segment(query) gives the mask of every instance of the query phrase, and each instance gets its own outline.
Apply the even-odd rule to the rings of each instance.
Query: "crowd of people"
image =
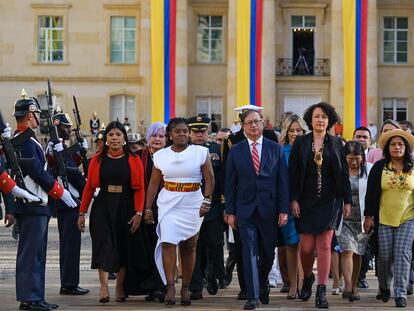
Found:
[[[116,278],[115,301],[123,304],[130,296],[145,295],[145,301],[158,301],[170,306],[176,304],[176,276],[181,276],[180,305],[189,306],[193,300],[203,299],[203,288],[212,296],[230,284],[236,265],[240,290],[236,299],[245,300],[244,309],[249,310],[268,304],[271,287],[269,277],[275,270],[280,270],[286,300],[310,300],[316,280],[315,307],[329,308],[327,289],[330,272],[334,278],[332,293],[353,302],[361,299],[358,288],[368,287],[365,277],[371,260],[374,255],[378,287],[376,299],[386,302],[391,298],[391,282],[396,307],[407,307],[407,295],[412,294],[412,255],[414,235],[414,186],[413,159],[414,137],[408,124],[386,119],[380,131],[377,148],[373,148],[372,136],[369,127],[356,128],[352,139],[347,141],[330,133],[341,122],[333,106],[322,102],[308,107],[302,117],[292,113],[284,113],[280,134],[274,131],[268,119],[264,121],[262,108],[250,105],[238,108],[240,128],[234,133],[228,128],[219,129],[212,140],[209,135],[210,119],[204,116],[171,119],[167,125],[157,121],[149,126],[145,138],[126,129],[123,123],[112,121],[103,129],[95,131],[96,150],[89,162],[87,171],[79,169],[81,153],[89,148],[85,140],[76,149],[68,145],[72,124],[67,114],[59,112],[51,117],[61,140],[48,142],[44,152],[33,131],[38,127],[40,110],[37,99],[25,97],[15,102],[16,131],[13,138],[9,127],[1,135],[10,140],[20,138],[14,145],[16,155],[32,160],[20,162],[25,187],[19,187],[7,173],[7,163],[1,166],[0,187],[5,199],[7,226],[15,223],[19,236],[16,266],[16,291],[21,310],[53,310],[59,306],[45,301],[45,270],[48,223],[51,216],[57,216],[59,230],[61,295],[85,295],[90,291],[79,286],[79,263],[81,248],[81,233],[85,232],[88,216],[92,247],[91,268],[98,271],[100,286],[98,301],[103,304],[111,302],[108,278]],[[228,257],[225,263],[224,244],[228,249]],[[313,270],[316,258],[316,277]]]

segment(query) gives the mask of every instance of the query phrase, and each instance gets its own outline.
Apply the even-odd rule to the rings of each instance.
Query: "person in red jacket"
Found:
[[[87,182],[83,193],[78,222],[78,228],[83,233],[85,228],[85,216],[96,188],[100,188],[99,194],[94,201],[90,217],[90,232],[92,240],[92,269],[99,269],[100,291],[100,303],[109,303],[108,272],[117,272],[116,289],[116,302],[125,302],[124,281],[128,255],[129,244],[131,237],[140,226],[145,198],[144,169],[140,158],[134,155],[130,151],[124,126],[118,121],[113,121],[106,127],[104,135],[104,146],[102,152],[95,154],[90,163]]]

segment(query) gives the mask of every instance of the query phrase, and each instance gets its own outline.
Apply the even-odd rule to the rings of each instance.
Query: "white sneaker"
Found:
[[[276,281],[274,280],[269,280],[269,284],[270,288],[276,288]]]
[[[340,295],[341,289],[342,288],[332,288],[332,290],[331,294],[334,295]]]

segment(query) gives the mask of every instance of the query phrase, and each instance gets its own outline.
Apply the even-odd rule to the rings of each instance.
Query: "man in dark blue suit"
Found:
[[[238,228],[242,242],[243,264],[248,300],[244,305],[244,309],[255,309],[258,305],[259,298],[262,304],[269,304],[269,291],[268,276],[273,263],[276,244],[277,226],[286,224],[289,205],[289,192],[288,171],[283,155],[283,149],[276,143],[263,137],[264,124],[259,113],[253,110],[247,110],[242,113],[241,118],[243,129],[247,139],[235,145],[230,151],[226,166],[226,180],[225,189],[227,220],[230,226],[234,229]]]

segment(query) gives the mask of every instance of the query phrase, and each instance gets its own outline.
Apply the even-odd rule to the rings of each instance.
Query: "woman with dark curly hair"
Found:
[[[181,258],[182,272],[181,305],[187,306],[191,304],[189,288],[195,262],[195,252],[198,235],[204,216],[210,208],[211,201],[210,197],[214,188],[214,179],[212,166],[208,149],[202,146],[189,144],[190,129],[187,120],[183,118],[173,118],[168,125],[168,136],[172,142],[171,146],[160,150],[154,153],[152,173],[147,193],[144,219],[147,224],[154,224],[154,219],[152,207],[157,194],[158,222],[156,230],[158,238],[155,254],[156,264],[162,280],[167,286],[165,301],[166,306],[175,304],[175,290],[174,277],[176,265],[176,249],[179,244]],[[162,190],[158,193],[158,188],[162,180],[164,181]],[[203,193],[201,189],[202,177],[204,186]]]
[[[296,219],[296,225],[301,237],[300,251],[302,264],[304,272],[304,280],[301,292],[301,299],[306,302],[312,295],[312,285],[315,280],[315,276],[312,272],[315,250],[317,254],[317,260],[318,282],[315,305],[319,308],[328,308],[328,303],[326,299],[326,288],[331,258],[331,242],[334,231],[338,226],[339,215],[343,207],[344,218],[349,215],[352,199],[349,178],[348,166],[343,151],[342,139],[331,136],[328,131],[340,119],[332,106],[323,102],[311,106],[305,111],[304,119],[312,133],[302,136],[297,136],[291,150],[289,162],[292,213]]]

